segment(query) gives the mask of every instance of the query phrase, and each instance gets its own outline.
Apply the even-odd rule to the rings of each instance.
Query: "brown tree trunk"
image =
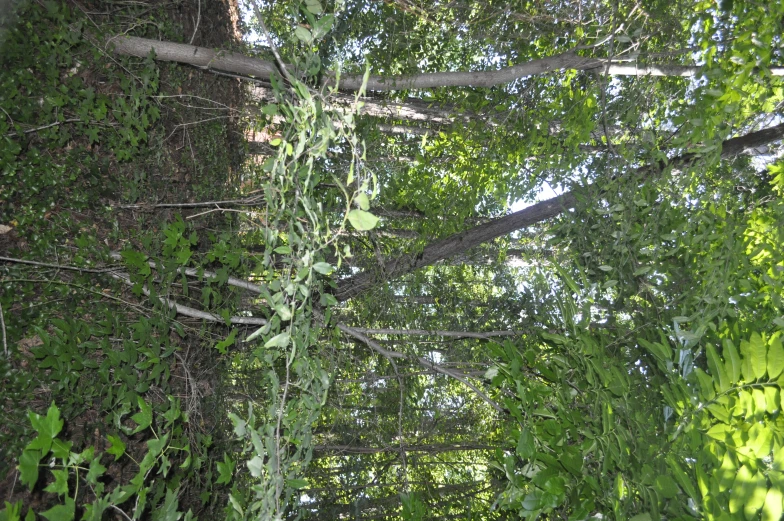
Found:
[[[359,273],[340,282],[334,294],[339,301],[344,301],[354,297],[373,287],[382,280],[393,279],[418,269],[467,251],[474,247],[520,229],[554,217],[576,206],[579,189],[536,204],[514,213],[490,221],[463,232],[458,233],[427,246],[422,252],[386,261],[383,272],[378,270]],[[784,124],[722,142],[721,158],[729,158],[751,152],[758,147],[782,139],[784,135]],[[688,167],[698,156],[690,153],[672,158],[669,162],[644,166],[636,171],[637,175],[656,175],[668,166],[678,169]]]

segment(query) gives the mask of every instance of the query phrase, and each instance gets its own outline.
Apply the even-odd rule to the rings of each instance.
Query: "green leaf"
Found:
[[[229,417],[233,425],[235,434],[238,437],[244,437],[246,432],[246,428],[247,422],[232,412],[229,412]]]
[[[695,488],[692,480],[689,476],[683,469],[680,464],[675,458],[674,456],[670,456],[666,460],[670,468],[675,479],[681,487],[696,503],[700,498]]]
[[[67,459],[70,454],[70,450],[73,444],[69,441],[64,441],[60,439],[53,439],[51,446],[51,453],[57,458],[63,459]]]
[[[331,14],[327,14],[316,21],[313,27],[313,36],[315,39],[319,39],[326,35],[331,29],[334,23],[335,17]]]
[[[54,482],[50,483],[44,490],[47,492],[55,493],[59,495],[64,495],[68,494],[68,471],[65,469],[53,469],[52,473],[55,479]]]
[[[224,452],[224,462],[216,462],[217,468],[219,473],[219,477],[216,482],[219,484],[228,484],[232,482],[235,466],[235,462]]]
[[[722,424],[716,424],[707,430],[706,434],[710,437],[723,442],[726,440],[727,433],[731,431],[730,425]]]
[[[43,417],[33,412],[29,412],[28,417],[34,429],[38,432],[38,436],[28,446],[29,449],[40,449],[43,455],[49,452],[53,440],[62,429],[64,422],[60,418],[59,410],[53,402],[49,408],[45,417]]]
[[[754,413],[760,418],[766,410],[766,400],[765,393],[760,389],[752,389],[752,398],[754,405]]]
[[[650,342],[644,339],[640,338],[638,342],[656,357],[660,360],[664,362],[670,361],[672,358],[672,351],[670,346],[660,343],[656,343]]]
[[[766,412],[772,414],[779,409],[780,397],[780,389],[777,385],[776,387],[770,386],[766,386],[764,390],[765,399],[766,405]]]
[[[146,443],[148,447],[148,452],[146,457],[150,457],[155,458],[160,454],[161,454],[166,446],[168,439],[170,433],[165,433],[162,437],[155,439],[149,439]]]
[[[126,449],[126,445],[118,436],[112,435],[108,435],[107,438],[112,445],[106,449],[106,452],[115,456],[115,462],[124,454]]]
[[[765,375],[767,368],[767,346],[758,333],[754,332],[751,336],[749,343],[751,370],[752,369],[754,375],[757,379],[761,379]]]
[[[738,471],[732,486],[729,499],[729,510],[732,515],[740,511],[744,506],[751,493],[753,475],[747,466],[743,465]]]
[[[286,482],[288,486],[296,490],[300,490],[309,487],[309,483],[307,479],[291,479]]]
[[[533,436],[528,428],[523,428],[519,438],[516,451],[519,456],[524,459],[529,459],[536,453],[535,440]]]
[[[235,329],[233,329],[227,338],[217,343],[214,347],[222,354],[227,354],[227,348],[234,344],[236,336],[238,331]]]
[[[615,498],[620,500],[623,499],[626,494],[626,489],[624,481],[620,472],[615,475],[614,486],[614,494]]]
[[[715,391],[714,378],[713,378],[702,370],[701,368],[697,367],[694,371],[699,383],[699,387],[703,397],[708,400],[712,400],[715,396]]]
[[[39,471],[38,465],[43,455],[39,450],[29,450],[25,449],[22,453],[19,459],[19,463],[18,468],[20,472],[20,481],[24,484],[28,485],[31,491],[38,479]]]
[[[724,365],[717,352],[714,346],[709,343],[706,347],[708,366],[710,369],[715,382],[718,386],[719,392],[724,392],[729,388],[730,384]]]
[[[96,458],[91,461],[89,469],[86,478],[90,484],[95,485],[98,483],[98,478],[102,476],[106,472],[107,468],[101,464],[99,458]]]
[[[266,342],[264,346],[265,348],[278,347],[283,348],[287,347],[290,341],[290,336],[288,332],[282,332],[272,338]]]
[[[313,39],[310,31],[306,28],[302,26],[298,26],[295,30],[295,36],[301,41],[305,43],[310,43]]]
[[[774,379],[780,375],[784,369],[784,347],[782,347],[781,336],[778,331],[771,338],[768,345],[767,362],[767,371],[769,379]]]
[[[252,333],[252,334],[245,338],[244,342],[249,342],[257,338],[262,335],[266,335],[271,328],[271,324],[267,323]]]
[[[658,493],[663,497],[667,499],[670,499],[676,496],[681,491],[670,475],[659,475],[656,479],[654,485]]]
[[[261,476],[263,471],[263,460],[260,456],[256,455],[250,460],[246,462],[246,464],[250,472],[253,477],[257,478]]]
[[[280,304],[274,304],[273,306],[281,321],[289,321],[293,315],[290,310],[287,306]]]
[[[767,481],[763,473],[758,471],[753,477],[747,488],[747,493],[746,502],[743,509],[747,519],[751,519],[755,517],[764,504],[767,493]]]
[[[379,218],[368,212],[357,209],[353,209],[347,214],[347,218],[355,229],[359,231],[367,231],[375,228],[378,223]]]
[[[324,275],[329,275],[334,270],[333,266],[328,263],[324,262],[318,262],[313,265],[313,269],[317,272]]]
[[[784,512],[784,496],[780,490],[772,486],[767,492],[761,514],[761,521],[780,521]]]
[[[722,460],[720,468],[715,473],[715,477],[718,481],[718,487],[720,492],[724,492],[732,486],[735,477],[737,473],[737,467],[729,451],[726,451]]]
[[[724,357],[727,367],[727,372],[731,385],[735,385],[740,381],[742,364],[737,350],[733,342],[729,339],[723,339],[723,349]]]
[[[4,502],[5,508],[0,511],[0,521],[19,521],[22,507],[23,504],[22,501],[18,501],[12,504],[7,501]],[[32,510],[28,510],[28,517],[30,512]],[[33,521],[35,521],[34,514],[33,515]]]
[[[153,514],[153,520],[158,521],[177,521],[182,517],[182,513],[178,512],[178,499],[176,490],[167,489],[164,503],[162,508],[156,509]]]
[[[69,497],[66,497],[64,505],[57,505],[46,511],[39,514],[41,515],[50,521],[71,521],[74,519],[75,509],[75,503],[73,499]]]
[[[306,8],[310,13],[318,15],[323,12],[322,6],[318,0],[305,0]]]
[[[744,419],[748,417],[753,414],[753,398],[751,393],[745,390],[743,390],[738,392],[738,397],[733,411],[733,415],[743,417]]]
[[[355,201],[361,210],[366,211],[370,208],[370,202],[367,194],[363,192],[359,192],[355,197]]]
[[[132,434],[137,433],[149,427],[152,422],[152,409],[150,405],[146,403],[140,395],[138,401],[140,412],[133,415],[131,419],[137,423],[137,428],[131,432]]]
[[[111,504],[107,497],[102,497],[95,500],[93,503],[85,505],[85,512],[82,518],[82,521],[100,521],[104,518],[103,514]]]
[[[749,440],[747,444],[750,449],[756,454],[759,459],[763,459],[769,455],[773,445],[773,430],[767,425],[760,423],[754,423],[748,432]]]
[[[151,268],[147,262],[148,258],[147,256],[137,251],[127,249],[120,252],[121,257],[124,259],[129,268],[136,268],[136,270],[140,275],[147,276],[151,274]]]

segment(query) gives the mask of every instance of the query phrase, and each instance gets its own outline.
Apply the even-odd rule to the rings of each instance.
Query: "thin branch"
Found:
[[[122,209],[142,209],[165,208],[187,208],[210,207],[220,205],[252,206],[258,204],[258,200],[255,196],[250,198],[227,200],[198,202],[147,204],[147,203],[121,205],[114,205],[113,208]]]
[[[354,328],[355,331],[370,335],[382,334],[387,335],[422,336],[436,336],[458,338],[467,338],[488,339],[493,337],[516,336],[523,334],[521,331],[501,331],[479,332],[446,331],[438,330],[402,329],[366,328]]]
[[[475,385],[461,375],[454,371],[443,367],[423,357],[413,357],[417,362],[424,367],[428,368],[459,381],[471,389],[484,401],[500,413],[504,413],[504,409],[494,401]],[[386,349],[378,343],[360,332],[354,328],[341,324],[336,324],[339,330],[359,340],[378,353],[389,359],[395,358],[400,359],[408,358],[408,356],[399,352]]]
[[[9,358],[9,354],[7,342],[7,336],[6,327],[4,319],[4,315],[2,306],[2,302],[0,302],[0,326],[2,329],[2,338],[5,358]]]
[[[13,258],[0,256],[0,261],[20,264],[24,264],[50,268],[91,273],[105,273],[115,271],[121,267],[118,266],[113,266],[101,268],[86,268],[67,265],[63,265]]]
[[[263,290],[262,286],[248,282],[238,278],[232,277],[228,277],[227,284],[237,287],[256,294],[262,294]],[[192,268],[182,268],[178,268],[178,272],[193,277],[200,277],[202,276],[207,279],[214,279],[218,278],[218,274],[214,272]],[[116,260],[122,260],[121,252],[113,251],[110,253],[110,257]],[[148,261],[147,264],[154,269],[157,269],[157,264],[152,261]]]
[[[180,304],[173,300],[162,296],[157,296],[158,300],[170,308],[175,310],[179,314],[190,317],[211,322],[222,323],[226,322],[224,318],[216,314],[211,313]],[[248,317],[234,316],[229,319],[229,324],[246,325],[267,325],[267,320],[260,317]],[[122,282],[130,286],[135,286],[127,273],[111,273],[110,275],[117,280]],[[141,288],[143,293],[148,297],[152,294],[146,285]]]
[[[193,42],[197,33],[200,22],[201,12],[201,0],[199,0],[198,3],[197,18],[195,24],[194,30],[191,38],[189,42],[189,44],[193,44]]]
[[[79,122],[82,120],[78,118],[73,118],[60,121],[26,130],[21,133],[23,134],[27,134],[36,132],[64,124]],[[5,135],[8,137],[14,137],[20,134],[13,132]]]
[[[295,84],[295,80],[289,72],[286,65],[281,56],[264,22],[262,14],[257,2],[254,0],[252,3],[253,9],[263,32],[269,44],[271,50],[276,59],[278,65],[286,78],[291,85]]]
[[[122,514],[123,517],[129,521],[132,521],[131,517],[121,509],[115,505],[111,504],[108,506],[110,506],[115,510],[121,514]]]

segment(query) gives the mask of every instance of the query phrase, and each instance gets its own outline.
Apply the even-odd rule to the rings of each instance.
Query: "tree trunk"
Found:
[[[372,91],[379,91],[468,86],[479,87],[492,87],[526,77],[565,69],[580,70],[593,70],[598,73],[605,73],[637,76],[646,74],[688,76],[696,75],[700,68],[695,66],[667,65],[640,67],[629,65],[607,64],[607,59],[578,56],[571,51],[562,54],[534,60],[497,70],[481,71],[424,73],[387,77],[376,75],[369,76],[366,89]],[[273,62],[245,56],[234,52],[220,51],[184,44],[127,36],[114,36],[107,41],[107,45],[113,45],[115,53],[146,58],[154,49],[158,60],[185,63],[205,69],[213,69],[268,80],[278,69]],[[338,87],[345,91],[357,91],[362,87],[363,75],[349,75],[341,78]],[[775,75],[784,75],[784,68],[775,68],[770,71]],[[326,77],[325,84],[334,84],[334,78]]]
[[[536,204],[514,213],[490,221],[463,232],[458,233],[429,245],[421,252],[415,255],[408,255],[386,261],[384,270],[363,272],[340,281],[334,295],[340,302],[354,297],[373,287],[382,280],[393,279],[423,267],[432,265],[439,261],[467,251],[474,247],[520,229],[556,216],[574,207],[577,202],[577,194],[581,190],[576,190]],[[722,142],[721,158],[730,158],[745,153],[753,152],[756,148],[781,139],[784,135],[784,124],[776,126]],[[699,155],[690,153],[673,158],[667,163],[663,162],[642,167],[635,172],[639,175],[656,175],[668,166],[675,168],[684,168],[690,165]]]
[[[456,121],[468,121],[476,117],[475,113],[446,104],[438,104],[428,103],[415,98],[409,98],[402,102],[396,102],[382,99],[372,96],[365,96],[358,99],[365,104],[359,109],[360,114],[375,117],[443,125],[450,124]],[[330,97],[330,101],[333,105],[327,108],[332,110],[345,111],[354,110],[355,96],[338,92]],[[274,94],[271,88],[264,85],[256,85],[251,90],[251,97],[256,100],[271,102],[275,100]]]
[[[367,328],[355,327],[354,330],[364,334],[373,335],[381,334],[386,335],[419,336],[434,336],[454,338],[464,338],[487,339],[495,337],[512,336],[517,336],[522,333],[518,331],[499,331],[477,332],[455,331],[428,330],[412,329],[397,329]]]
[[[317,445],[313,447],[313,451],[317,453],[327,452],[329,453],[352,454],[365,454],[396,453],[400,452],[400,446],[396,445],[391,445],[387,447],[365,447],[350,445]],[[494,450],[498,448],[497,446],[484,444],[467,444],[444,445],[430,445],[404,446],[404,450],[408,453],[418,452],[432,454],[448,452],[483,450]]]

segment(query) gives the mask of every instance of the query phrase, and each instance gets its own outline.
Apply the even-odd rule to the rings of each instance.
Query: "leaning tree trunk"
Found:
[[[640,76],[645,75],[659,75],[694,76],[699,72],[700,67],[680,65],[640,66],[614,64],[605,59],[580,56],[571,52],[534,60],[496,70],[480,71],[424,73],[387,77],[371,74],[366,85],[367,90],[378,91],[468,86],[477,87],[490,87],[508,83],[526,77],[565,69],[580,70],[590,70],[599,73]],[[220,51],[184,44],[127,36],[114,36],[107,41],[107,46],[113,46],[115,53],[146,58],[153,50],[158,60],[185,63],[205,69],[213,69],[267,80],[278,70],[273,62],[245,56],[234,52]],[[340,78],[338,86],[343,91],[359,91],[363,83],[363,75],[347,75]],[[784,68],[773,68],[771,74],[784,76]],[[325,84],[335,84],[335,78],[327,75],[324,80]]]
[[[340,301],[345,301],[362,293],[382,281],[396,278],[420,268],[432,265],[437,262],[465,252],[479,245],[523,228],[556,216],[576,206],[579,189],[539,203],[503,217],[495,219],[428,245],[418,254],[402,256],[385,262],[384,270],[366,271],[342,280],[333,294]],[[784,124],[722,142],[721,158],[729,158],[752,151],[758,147],[780,140],[784,135]],[[699,157],[695,154],[685,154],[671,159],[666,163],[647,165],[637,170],[636,175],[654,175],[662,171],[668,166],[675,168],[686,168]]]

